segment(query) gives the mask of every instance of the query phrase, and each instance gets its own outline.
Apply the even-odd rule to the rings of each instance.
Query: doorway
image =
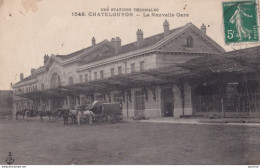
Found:
[[[173,93],[172,88],[164,88],[164,90],[163,88],[161,92],[162,102],[162,116],[165,117],[173,117],[173,112],[174,106],[173,101],[174,103],[173,97]]]

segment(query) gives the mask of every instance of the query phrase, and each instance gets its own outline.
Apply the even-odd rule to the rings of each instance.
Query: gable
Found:
[[[61,67],[60,63],[56,60],[51,58],[50,60],[49,58],[47,65],[46,63],[45,68],[46,72],[50,72],[48,71],[54,67]]]
[[[204,37],[202,35],[191,28],[189,28],[184,32],[174,37],[159,47],[157,48],[160,50],[168,51],[173,52],[181,52],[200,53],[218,53],[223,52],[218,48],[210,41],[208,39],[206,39],[210,37],[205,38],[205,34]]]
[[[105,59],[107,58],[115,55],[115,50],[111,45],[105,44],[104,45],[99,47],[95,50],[82,56],[80,59],[79,63],[81,64],[88,63],[100,60]]]

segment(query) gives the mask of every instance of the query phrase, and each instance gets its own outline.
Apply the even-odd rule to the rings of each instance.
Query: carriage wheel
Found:
[[[108,122],[108,120],[107,116],[103,116],[98,118],[99,123],[102,122],[100,123],[104,123]]]

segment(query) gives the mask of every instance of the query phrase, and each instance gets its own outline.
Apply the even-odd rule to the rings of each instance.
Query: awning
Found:
[[[205,77],[205,80],[220,81],[224,79],[227,81],[232,79],[231,75],[235,78],[245,74],[254,74],[259,73],[255,67],[259,64],[254,61],[246,61],[245,57],[248,56],[248,52],[242,52],[239,54],[239,58],[234,56],[238,54],[237,52],[229,52],[227,53],[197,58],[181,64],[176,64],[165,67],[163,67],[125,74],[117,75],[107,78],[90,81],[83,82],[79,83],[46,90],[42,91],[31,92],[19,95],[19,96],[27,98],[54,97],[77,96],[80,94],[86,94],[84,95],[92,94],[95,92],[105,93],[114,90],[126,90],[130,88],[141,87],[146,87],[158,85],[162,84],[177,83],[185,81],[199,80]],[[258,51],[260,50],[258,47],[251,49],[253,54],[249,55],[250,58],[254,58],[254,60],[259,60],[260,56]]]

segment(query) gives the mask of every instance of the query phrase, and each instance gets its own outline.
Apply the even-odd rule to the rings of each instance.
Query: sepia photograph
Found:
[[[260,80],[259,0],[101,0],[97,1],[85,0],[0,0],[0,168],[24,168],[32,166],[85,165],[199,165],[223,165],[244,165],[245,167],[258,168],[260,164]]]

